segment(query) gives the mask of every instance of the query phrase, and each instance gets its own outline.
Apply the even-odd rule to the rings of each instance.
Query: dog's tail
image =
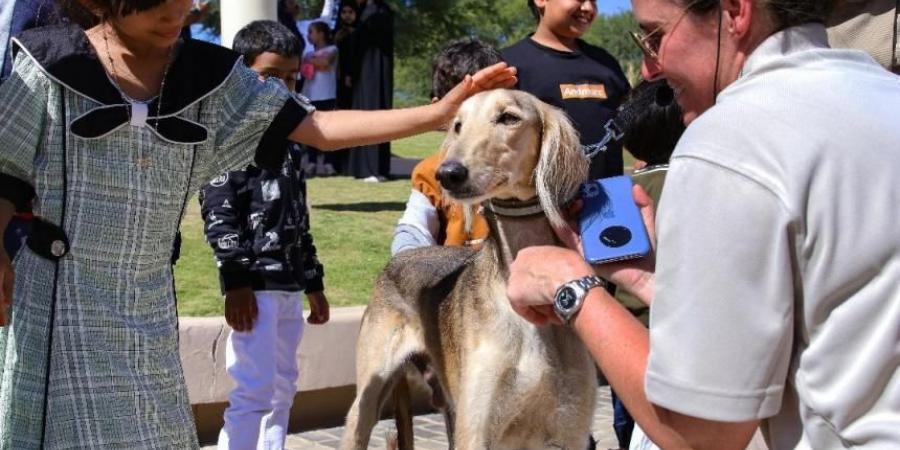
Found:
[[[401,372],[399,379],[394,389],[393,398],[393,402],[395,421],[397,432],[397,437],[396,446],[397,450],[413,450],[414,447],[413,420],[410,389],[406,374]]]

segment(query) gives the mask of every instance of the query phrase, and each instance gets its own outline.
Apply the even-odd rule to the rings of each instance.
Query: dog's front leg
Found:
[[[506,357],[493,346],[483,346],[470,354],[465,363],[460,386],[460,396],[455,413],[454,442],[456,450],[496,450],[502,431],[491,419],[496,416],[496,405],[494,401],[497,397],[498,373],[505,364]]]

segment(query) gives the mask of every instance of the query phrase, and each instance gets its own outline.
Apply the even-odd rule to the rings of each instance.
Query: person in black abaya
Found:
[[[337,109],[352,109],[354,77],[358,74],[357,59],[353,53],[352,37],[358,23],[358,13],[356,0],[344,0],[341,4],[337,25],[334,35],[334,39],[339,51],[339,58],[337,92]]]
[[[371,110],[392,108],[393,92],[393,12],[383,0],[358,0],[360,15],[358,25],[351,36],[354,48],[352,57],[357,58],[359,73],[354,79],[353,101],[352,105],[354,109]],[[390,174],[390,142],[379,145],[353,148],[348,154],[347,169],[348,174],[365,181],[382,181]]]

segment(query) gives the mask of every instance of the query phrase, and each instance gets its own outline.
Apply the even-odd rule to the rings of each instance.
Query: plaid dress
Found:
[[[0,89],[0,195],[19,205],[30,193],[35,214],[65,229],[71,250],[57,262],[45,259],[24,247],[13,260],[16,276],[10,326],[0,329],[0,449],[188,449],[199,447],[179,356],[177,320],[170,259],[173,242],[188,196],[217,174],[248,164],[261,139],[282,139],[311,109],[276,82],[262,82],[230,51],[187,40],[167,75],[162,108],[152,102],[149,109],[131,106],[110,83],[82,31],[74,27],[59,27],[24,35],[14,45],[17,52],[12,76]]]

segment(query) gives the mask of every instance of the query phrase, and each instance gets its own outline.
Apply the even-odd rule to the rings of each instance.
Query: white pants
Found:
[[[268,291],[255,291],[259,314],[251,332],[232,332],[227,339],[226,356],[226,369],[236,384],[229,396],[229,405],[224,414],[224,426],[219,435],[218,450],[283,450],[290,411],[296,391],[298,368],[296,355],[303,331],[303,305],[300,292]]]

